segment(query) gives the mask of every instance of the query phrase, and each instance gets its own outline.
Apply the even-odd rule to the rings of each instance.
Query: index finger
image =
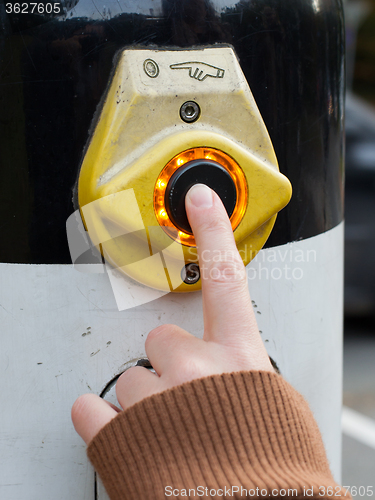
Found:
[[[259,334],[247,285],[246,270],[237,249],[228,215],[218,195],[207,186],[202,184],[196,184],[188,192],[185,199],[185,204],[188,218],[196,240],[202,282],[203,298],[203,307],[205,328],[204,339],[226,344],[248,345],[250,337],[258,341]]]

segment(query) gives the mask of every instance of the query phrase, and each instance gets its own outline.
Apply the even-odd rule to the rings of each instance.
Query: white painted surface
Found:
[[[70,420],[70,407],[80,394],[91,391],[99,394],[110,379],[123,370],[123,365],[131,359],[144,356],[144,341],[148,332],[157,325],[167,322],[175,323],[200,336],[203,330],[200,294],[169,294],[153,302],[122,312],[118,312],[107,274],[82,274],[67,265],[22,265],[0,264],[0,320],[1,324],[0,379],[3,406],[0,413],[0,498],[8,500],[67,500],[94,500],[94,475],[85,455],[85,447],[75,432]],[[275,359],[285,377],[307,397],[320,426],[335,477],[339,480],[341,449],[340,437],[342,358],[342,268],[343,228],[343,223],[332,230],[313,238],[260,252],[255,262],[249,265],[249,285],[256,307],[258,323],[270,355]],[[267,279],[264,269],[277,278],[276,268],[284,269],[282,279]],[[303,276],[299,279],[288,279],[294,269],[301,269]],[[316,259],[312,253],[306,262],[308,250],[315,250]],[[305,254],[305,262],[297,261]],[[262,275],[255,277],[254,269]],[[286,264],[290,269],[290,274],[285,269]]]
[[[355,439],[368,446],[375,449],[375,420],[372,419],[352,409],[347,407],[343,407],[342,414],[342,428],[343,434]]]
[[[258,325],[269,354],[277,363],[284,377],[299,391],[306,397],[320,427],[333,474],[338,482],[341,477],[341,417],[342,395],[342,356],[343,308],[343,243],[344,223],[318,236],[272,249],[263,250],[248,267],[250,279],[253,275],[250,269],[256,269],[258,273],[257,279],[249,280],[249,288],[258,310],[262,314],[257,314]],[[289,276],[294,270],[301,269],[303,273],[302,279],[293,279],[267,280],[259,274],[259,266],[266,268],[272,273],[272,269],[289,267]],[[275,252],[278,262],[270,262]],[[298,262],[302,255],[306,262]],[[301,274],[295,271],[296,278]]]

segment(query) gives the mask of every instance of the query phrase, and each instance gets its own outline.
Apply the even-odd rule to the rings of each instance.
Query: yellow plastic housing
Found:
[[[195,247],[179,243],[163,231],[154,209],[154,192],[157,181],[166,167],[184,151],[209,148],[225,154],[240,166],[247,183],[247,204],[234,231],[234,236],[243,261],[246,265],[263,246],[273,227],[277,214],[288,202],[291,196],[291,185],[287,178],[280,173],[270,139],[233,50],[228,47],[192,51],[125,50],[120,57],[99,117],[81,166],[78,188],[79,203],[85,225],[94,244],[98,246],[107,261],[134,280],[156,289],[182,292],[200,290],[200,281],[190,286],[181,281],[181,271],[185,263],[198,261]],[[215,73],[222,76],[196,80],[183,70],[175,71],[179,64],[191,60],[222,70]],[[201,110],[200,118],[194,123],[184,123],[179,116],[180,105],[189,100],[197,101]],[[163,256],[164,273],[155,264],[157,254]],[[151,60],[157,69],[151,73],[145,62]]]

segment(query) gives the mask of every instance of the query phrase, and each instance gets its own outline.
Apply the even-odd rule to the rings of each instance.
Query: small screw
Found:
[[[156,78],[159,74],[159,68],[157,64],[154,60],[150,59],[146,59],[144,62],[143,67],[146,74],[151,78]]]
[[[200,278],[200,272],[199,267],[197,264],[193,263],[189,263],[184,266],[181,272],[181,277],[184,283],[191,285],[191,284],[195,284]]]
[[[196,102],[192,101],[187,101],[181,106],[180,111],[180,116],[182,120],[188,123],[190,123],[194,122],[199,118],[200,114],[200,108],[199,106]]]

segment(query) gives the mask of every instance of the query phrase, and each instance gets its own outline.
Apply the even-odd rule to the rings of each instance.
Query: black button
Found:
[[[198,183],[205,184],[215,191],[221,199],[230,218],[236,205],[237,195],[235,185],[228,171],[215,161],[203,159],[190,161],[176,170],[170,179],[166,188],[165,199],[166,206],[169,217],[176,227],[186,233],[193,234],[188,220],[185,208],[185,197],[189,189],[194,185]]]

